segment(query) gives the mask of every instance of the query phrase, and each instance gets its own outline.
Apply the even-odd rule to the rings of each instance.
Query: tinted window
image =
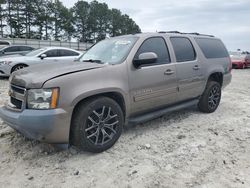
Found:
[[[20,51],[32,51],[34,49],[31,47],[25,46],[21,46],[19,47]]]
[[[222,58],[227,57],[229,56],[228,52],[223,43],[219,40],[215,39],[197,38],[195,39],[197,43],[201,49],[206,58]]]
[[[46,57],[58,57],[58,50],[50,50],[44,53],[48,56]]]
[[[10,45],[10,43],[6,41],[0,41],[0,45]]]
[[[15,52],[19,51],[19,47],[15,46],[11,46],[13,47],[9,47],[4,50],[6,52]]]
[[[73,51],[67,50],[59,50],[59,56],[79,56],[79,53]]]
[[[170,61],[170,59],[169,52],[164,39],[160,37],[153,37],[155,38],[150,38],[144,41],[144,42],[141,46],[137,52],[135,56],[135,59],[138,59],[140,54],[143,53],[149,52],[153,52],[157,54],[158,58],[156,62],[154,63],[159,64],[169,63]]]
[[[191,42],[188,38],[180,37],[171,37],[170,39],[173,46],[176,58],[176,61],[179,62],[192,61],[196,59],[196,54],[194,50],[193,46]]]

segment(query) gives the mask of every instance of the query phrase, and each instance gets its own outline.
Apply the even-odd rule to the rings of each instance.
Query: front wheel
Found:
[[[124,122],[124,117],[123,113],[119,104],[112,99],[105,97],[99,97],[87,101],[82,103],[76,111],[73,117],[71,131],[71,143],[76,146],[83,150],[97,153],[102,152],[112,147],[120,137],[123,128]]]
[[[220,103],[221,97],[221,85],[217,82],[213,81],[209,81],[203,94],[201,97],[199,102],[198,105],[199,110],[206,113],[213,113],[218,107]]]
[[[20,65],[16,65],[15,68],[14,66],[11,72],[12,73],[16,71],[20,70],[26,67],[27,67],[27,65],[21,64]]]

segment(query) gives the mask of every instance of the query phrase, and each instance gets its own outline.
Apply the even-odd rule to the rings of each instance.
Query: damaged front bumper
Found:
[[[22,111],[16,111],[11,109],[7,106],[0,107],[0,116],[5,123],[22,134],[26,137],[44,142],[56,144],[66,144],[69,142],[70,120],[70,116],[66,111],[62,109],[44,110],[30,110],[26,109]]]

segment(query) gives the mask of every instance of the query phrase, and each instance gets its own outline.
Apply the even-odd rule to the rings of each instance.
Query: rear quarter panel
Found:
[[[199,46],[196,42],[194,38],[192,41],[196,50],[199,60],[199,62],[202,68],[202,73],[204,76],[204,80],[205,82],[203,87],[203,91],[205,90],[207,82],[210,76],[211,75],[218,72],[223,74],[223,77],[227,77],[231,77],[231,76],[230,67],[231,61],[230,56],[223,58],[212,58],[210,59],[206,58]],[[223,82],[223,87],[224,87],[231,82],[231,78],[229,82]],[[219,40],[221,39],[215,38],[213,38]]]

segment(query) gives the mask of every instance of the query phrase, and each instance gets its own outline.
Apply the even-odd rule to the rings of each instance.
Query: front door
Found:
[[[140,47],[135,55],[134,59],[138,59],[139,55],[143,53],[149,52],[153,52],[158,55],[158,59],[154,63],[143,66],[139,68],[132,67],[129,76],[130,93],[131,101],[131,107],[132,113],[142,112],[147,111],[165,106],[174,103],[176,100],[177,91],[176,70],[175,65],[171,64],[169,52],[164,38],[160,37],[153,37],[145,40]]]

